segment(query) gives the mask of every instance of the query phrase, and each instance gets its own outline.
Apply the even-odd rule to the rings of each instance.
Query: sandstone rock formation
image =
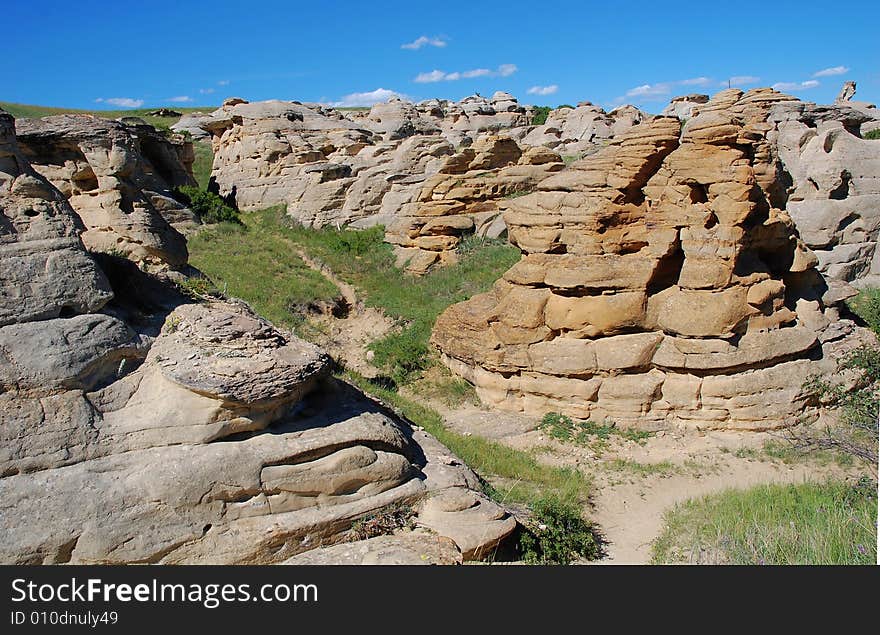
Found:
[[[186,242],[181,232],[199,223],[196,215],[172,196],[173,187],[195,184],[190,167],[194,158],[192,144],[181,139],[166,138],[149,125],[131,125],[84,115],[60,115],[38,119],[22,119],[17,126],[19,146],[31,165],[62,192],[85,225],[82,241],[90,251],[120,253],[147,268],[179,268],[187,262]]]
[[[425,178],[437,173],[446,158],[454,153],[456,146],[469,146],[478,135],[528,123],[529,115],[511,96],[500,92],[491,99],[472,97],[457,103],[433,101],[414,104],[394,98],[367,111],[343,112],[316,104],[277,101],[253,103],[233,99],[198,125],[212,134],[215,156],[212,177],[220,194],[234,200],[241,210],[250,210],[285,204],[291,217],[305,225],[318,227],[329,224],[372,223],[383,222],[396,215],[400,206],[413,200]]]
[[[0,228],[0,326],[36,320],[44,320],[77,313],[96,311],[102,308],[112,296],[107,279],[85,252],[80,237],[83,226],[64,197],[40,175],[32,169],[16,144],[14,121],[10,114],[0,111]]]
[[[554,150],[562,155],[579,157],[594,151],[614,135],[622,133],[625,129],[652,118],[632,106],[623,106],[608,113],[589,102],[581,102],[576,108],[562,107],[551,111],[545,123],[531,129],[521,138],[520,143],[526,146],[543,146]]]
[[[500,215],[507,201],[533,191],[539,182],[552,173],[565,167],[557,153],[543,148],[528,148],[525,152],[509,137],[490,136],[482,138],[469,147],[447,158],[437,173],[424,180],[412,201],[402,204],[398,212],[387,221],[386,240],[395,245],[399,264],[411,272],[421,274],[436,263],[447,264],[456,260],[455,249],[463,234],[474,234],[496,238],[507,230]]]
[[[670,103],[660,114],[664,116],[672,116],[681,119],[687,119],[693,116],[695,109],[709,101],[709,96],[702,94],[691,94],[673,98]]]
[[[725,90],[698,108],[683,127],[677,118],[661,117],[634,127],[601,150],[538,184],[538,192],[510,201],[505,216],[511,241],[523,250],[525,256],[498,281],[492,291],[451,307],[437,320],[432,340],[451,369],[472,382],[483,400],[494,407],[542,414],[549,411],[642,427],[688,424],[718,428],[763,429],[789,425],[811,415],[802,385],[809,374],[834,370],[830,353],[854,327],[840,318],[835,304],[852,292],[844,283],[827,285],[816,269],[818,258],[802,241],[786,208],[789,178],[774,142],[776,108],[797,108],[795,99],[765,88],[751,91]]]
[[[417,523],[451,540],[459,557],[480,557],[512,532],[516,522],[500,507],[480,494],[478,478],[434,438],[413,428],[348,385],[329,378],[329,357],[316,347],[278,330],[236,300],[191,304],[169,284],[121,258],[99,255],[100,268],[85,251],[78,237],[82,226],[63,195],[32,169],[15,142],[12,117],[0,115],[0,529],[0,563],[276,563],[311,549],[348,540],[354,522],[391,506],[410,505],[417,513]]]
[[[876,249],[880,228],[880,142],[861,138],[860,127],[873,120],[868,114],[845,104],[822,106],[800,102],[791,102],[774,107],[770,119],[775,128],[769,135],[776,145],[784,168],[791,178],[790,191],[786,209],[797,226],[801,237],[818,257],[820,271],[829,278],[875,286],[880,284],[880,253]]]

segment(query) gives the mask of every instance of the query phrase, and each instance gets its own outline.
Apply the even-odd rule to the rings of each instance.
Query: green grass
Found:
[[[206,189],[211,175],[213,159],[213,153],[210,141],[193,141],[193,145],[195,158],[192,168],[193,175],[201,189]]]
[[[437,316],[450,305],[467,299],[488,289],[520,256],[519,250],[502,240],[466,237],[459,246],[460,260],[457,264],[436,269],[421,277],[406,275],[395,267],[392,247],[384,241],[384,228],[376,227],[362,231],[328,228],[317,230],[287,225],[274,210],[257,214],[267,223],[274,222],[276,230],[304,249],[311,256],[323,262],[338,276],[359,290],[368,306],[377,307],[400,322],[402,328],[372,344],[374,363],[398,384],[410,383],[435,362],[435,354],[429,349],[428,341]]]
[[[442,416],[434,410],[403,396],[398,392],[372,382],[351,371],[347,371],[343,378],[385,403],[416,425],[420,426],[434,436],[480,475],[493,483],[487,492],[494,498],[502,502],[532,504],[546,496],[552,496],[559,500],[582,504],[587,501],[591,490],[591,481],[576,469],[547,466],[540,463],[531,454],[476,436],[466,436],[450,430],[444,425]]]
[[[863,138],[870,140],[880,140],[880,128],[873,130],[866,133]]]
[[[436,317],[447,307],[489,289],[496,279],[519,259],[519,250],[503,241],[469,237],[462,241],[460,262],[419,277],[406,275],[394,266],[392,247],[384,241],[384,230],[382,226],[360,231],[330,228],[315,230],[288,223],[281,207],[241,214],[244,230],[238,231],[226,225],[201,231],[189,240],[190,262],[213,279],[217,286],[253,304],[256,310],[274,322],[285,325],[298,324],[287,308],[293,298],[295,306],[328,299],[334,292],[322,276],[306,267],[295,253],[297,247],[328,266],[339,278],[358,288],[367,305],[378,308],[399,321],[401,328],[371,345],[375,364],[398,384],[410,383],[436,362],[436,354],[431,351],[428,342]]]
[[[596,442],[605,442],[614,436],[643,445],[655,433],[648,431],[625,428],[618,428],[614,422],[597,423],[590,420],[584,421],[576,421],[565,415],[551,412],[544,415],[538,428],[557,440],[595,448]]]
[[[653,545],[653,563],[659,563],[802,564],[875,564],[877,549],[877,510],[876,483],[868,482],[856,487],[848,483],[831,482],[824,484],[764,485],[745,490],[733,490],[680,504],[664,515],[664,530]]]
[[[445,366],[440,365],[426,373],[420,380],[410,384],[409,388],[417,397],[440,403],[447,407],[454,408],[466,405],[476,405],[480,403],[473,385],[466,381],[452,374]]]
[[[858,295],[848,300],[847,305],[855,314],[862,318],[865,322],[875,333],[880,334],[880,289],[876,288],[866,288],[859,291]]]
[[[655,463],[643,463],[628,459],[616,458],[606,464],[609,469],[618,472],[628,473],[637,477],[658,476],[663,477],[681,473],[682,469],[673,463],[667,460]]]
[[[276,324],[294,329],[302,323],[302,308],[311,303],[334,301],[339,295],[338,289],[321,274],[312,270],[293,252],[294,246],[275,230],[274,224],[261,222],[264,218],[259,215],[247,215],[247,227],[226,223],[205,227],[189,238],[190,263],[209,277],[224,294],[245,299],[256,311]]]

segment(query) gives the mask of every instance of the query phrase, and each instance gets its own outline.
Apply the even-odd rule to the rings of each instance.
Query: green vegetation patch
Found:
[[[550,496],[535,501],[532,507],[532,517],[525,532],[520,535],[520,549],[523,560],[531,564],[569,564],[574,560],[580,558],[594,560],[600,556],[600,547],[594,533],[594,528],[583,519],[578,505]]]
[[[597,440],[606,441],[613,435],[629,441],[643,444],[655,433],[648,431],[624,428],[618,428],[614,422],[597,423],[590,420],[584,421],[578,420],[576,421],[565,415],[551,412],[544,415],[538,428],[559,441],[574,443],[587,446]]]
[[[866,132],[863,138],[870,140],[880,140],[880,128]]]
[[[193,141],[195,159],[192,166],[193,175],[199,186],[203,190],[207,189],[211,174],[213,161],[213,150],[210,142],[206,141]]]
[[[295,254],[295,246],[274,230],[274,224],[262,224],[260,215],[250,215],[245,226],[227,222],[205,227],[190,237],[188,243],[191,264],[208,276],[225,294],[243,299],[250,303],[256,311],[278,325],[294,329],[302,324],[304,307],[322,302],[334,303],[339,296],[339,290],[321,274],[312,270]]]
[[[764,485],[745,490],[733,490],[680,504],[664,515],[664,530],[653,545],[653,563],[804,564],[876,564],[877,550],[877,509],[876,484],[867,478],[856,485],[838,482],[785,485]]]

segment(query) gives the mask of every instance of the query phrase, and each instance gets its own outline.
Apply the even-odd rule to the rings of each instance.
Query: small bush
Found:
[[[531,564],[569,564],[577,558],[592,560],[599,558],[600,550],[591,525],[584,520],[577,504],[554,497],[543,497],[533,503],[531,507],[533,514],[520,537],[520,547],[523,560]]]
[[[562,104],[556,107],[557,110],[563,108],[565,108],[574,109],[575,107],[569,104]]]
[[[416,512],[408,505],[394,505],[379,512],[360,519],[354,522],[351,529],[351,537],[353,541],[365,540],[383,535],[390,535],[401,529],[414,529]]]
[[[548,106],[535,106],[535,114],[531,122],[531,125],[543,125],[546,121],[548,116],[552,109]]]
[[[880,140],[880,128],[866,132],[863,138],[870,140]]]
[[[653,436],[653,432],[633,429],[618,429],[614,422],[598,423],[589,420],[575,422],[570,417],[556,413],[551,412],[544,415],[538,427],[555,439],[566,442],[572,442],[582,445],[588,445],[594,440],[606,441],[613,435],[641,444],[648,438]]]
[[[176,189],[180,199],[198,215],[204,224],[214,224],[228,222],[242,224],[238,211],[230,206],[217,194],[205,191],[193,186],[182,186]]]

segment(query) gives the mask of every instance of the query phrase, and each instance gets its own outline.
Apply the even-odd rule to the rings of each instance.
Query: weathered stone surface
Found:
[[[451,539],[424,532],[410,532],[401,534],[381,536],[354,542],[346,542],[331,546],[314,549],[293,557],[281,563],[289,565],[456,565],[462,563],[462,555]]]
[[[828,108],[799,102],[774,108],[772,117],[780,157],[793,182],[786,208],[794,221],[804,242],[817,255],[820,271],[829,277],[865,285],[877,285],[880,281],[880,256],[875,249],[880,229],[880,143],[858,137],[859,128],[872,118],[844,102]]]
[[[66,313],[90,312],[100,309],[112,296],[107,279],[84,250],[80,237],[83,225],[62,195],[49,183],[29,166],[16,141],[14,119],[0,110],[0,326],[14,323],[53,318]]]
[[[625,106],[608,113],[601,108],[588,102],[583,102],[575,108],[561,107],[550,112],[545,123],[535,127],[522,137],[520,143],[527,146],[542,146],[553,149],[561,155],[579,157],[593,152],[614,135],[621,133],[633,125],[649,120],[650,116],[630,106]]]
[[[0,115],[0,259],[0,535],[0,563],[277,563],[310,549],[349,539],[354,522],[402,506],[418,507],[430,496],[464,495],[480,487],[477,476],[430,435],[415,430],[349,385],[329,379],[330,358],[320,350],[274,327],[237,300],[189,304],[169,283],[120,258],[96,255],[117,293],[83,249],[77,235],[82,226],[60,191],[32,170],[16,145],[11,116]],[[437,562],[459,562],[462,548],[470,558],[485,553],[480,547],[499,540],[499,527],[510,520],[502,509],[487,501],[480,506],[490,511],[478,520],[469,509],[448,510],[439,533],[453,542],[434,549]],[[482,522],[487,541],[474,539]],[[362,555],[363,562],[377,557],[382,549]],[[460,531],[473,520],[472,533]]]
[[[31,165],[62,192],[85,225],[81,240],[90,251],[120,253],[148,268],[182,267],[187,261],[186,242],[181,232],[200,222],[190,210],[174,199],[172,189],[182,185],[195,185],[190,169],[194,158],[191,143],[181,139],[168,139],[148,125],[130,125],[87,115],[60,115],[38,119],[23,119],[18,122],[17,131],[20,146]]]
[[[484,496],[468,489],[460,488],[451,488],[431,496],[423,503],[418,516],[419,523],[440,534],[452,538],[461,551],[465,560],[479,559],[488,555],[516,528],[516,520],[501,507]]]
[[[809,374],[834,372],[832,349],[841,345],[842,332],[830,328],[841,323],[834,304],[850,293],[844,283],[827,284],[815,269],[823,263],[808,247],[817,241],[800,237],[788,210],[802,197],[789,196],[786,151],[776,141],[791,121],[832,119],[834,123],[816,124],[846,138],[826,145],[831,155],[835,144],[867,143],[845,131],[861,119],[841,109],[816,110],[768,88],[749,91],[725,90],[710,100],[688,98],[690,114],[651,119],[611,139],[607,146],[540,182],[536,192],[510,201],[504,214],[511,241],[525,252],[490,292],[451,307],[438,318],[432,338],[448,367],[475,385],[479,396],[494,407],[540,414],[550,411],[650,428],[678,423],[719,428],[765,429],[789,425],[814,415],[802,385]],[[794,146],[799,158],[810,142]]]
[[[393,504],[416,506],[429,492],[470,492],[478,480],[464,465],[424,433],[418,436],[349,387],[322,382],[329,359],[313,346],[287,338],[241,306],[222,305],[183,305],[171,314],[143,364],[132,373],[89,394],[62,385],[33,409],[30,393],[13,391],[0,395],[4,452],[0,466],[1,520],[4,537],[0,558],[5,562],[164,562],[277,563],[305,550],[344,539],[353,522]],[[437,530],[459,543],[468,558],[481,555],[472,535],[460,533],[452,513],[449,531]],[[487,514],[482,521],[490,542],[497,541],[503,511],[486,502],[500,518]],[[462,525],[472,513],[462,511]]]
[[[526,153],[511,138],[492,135],[480,139],[471,146],[447,158],[436,175],[427,178],[411,202],[401,206],[395,218],[387,225],[386,240],[395,246],[406,269],[413,273],[423,273],[433,264],[454,262],[454,250],[463,234],[473,234],[496,237],[506,229],[500,217],[508,201],[531,192],[542,179],[564,167],[560,157],[550,150],[530,148]],[[422,255],[418,252],[437,252],[436,256]],[[501,221],[501,230],[495,227]]]

